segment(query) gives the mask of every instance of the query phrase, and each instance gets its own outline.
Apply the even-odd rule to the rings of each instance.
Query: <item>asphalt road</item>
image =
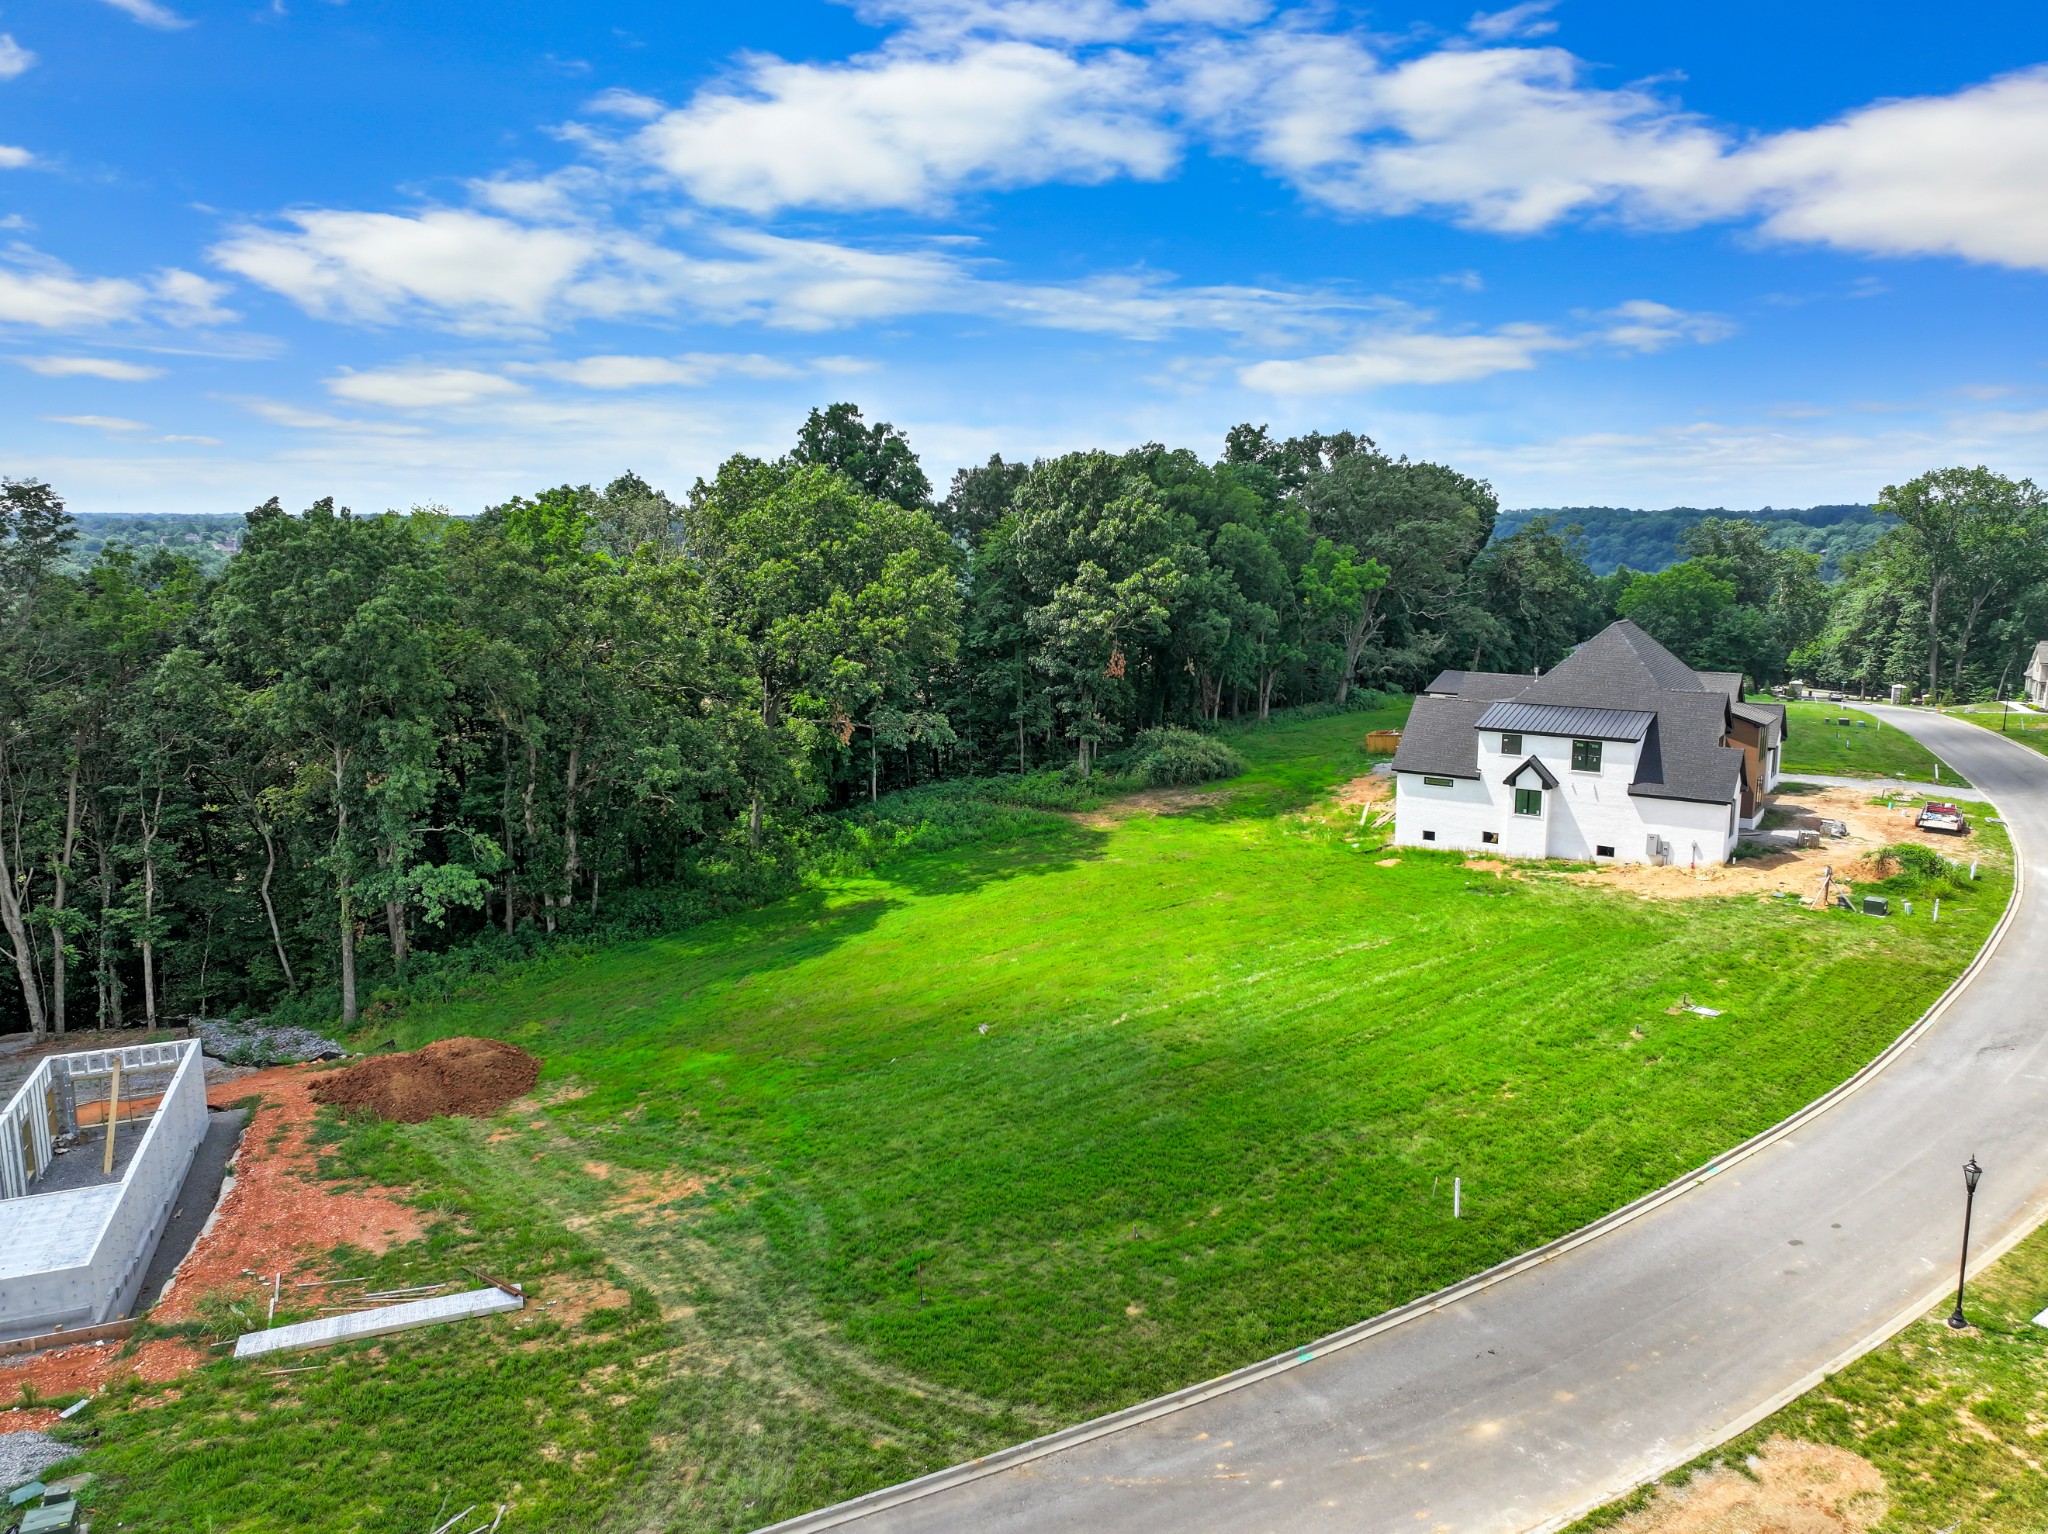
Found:
[[[848,1528],[858,1534],[1253,1531],[1437,1534],[1509,1534],[1555,1527],[1741,1430],[1926,1309],[1954,1279],[1962,1210],[1961,1164],[1974,1153],[1986,1169],[1977,1199],[1975,1256],[1984,1261],[2048,1216],[2048,868],[2032,861],[2048,848],[2048,759],[1966,723],[1880,706],[1871,710],[1917,735],[1997,802],[2027,865],[2022,899],[1998,947],[1933,1025],[1863,1085],[1782,1138],[1603,1235],[1407,1321],[1144,1420],[1053,1435],[1047,1452],[960,1468],[777,1525],[779,1531]]]

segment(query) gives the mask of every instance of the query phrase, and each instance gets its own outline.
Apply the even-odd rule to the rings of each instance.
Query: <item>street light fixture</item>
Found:
[[[1953,1329],[1965,1329],[1968,1324],[1963,1311],[1964,1284],[1966,1279],[1969,1238],[1975,1193],[1982,1172],[1973,1155],[1963,1168],[1966,1190],[1966,1208],[1961,1257],[1955,1305],[1947,1324]]]

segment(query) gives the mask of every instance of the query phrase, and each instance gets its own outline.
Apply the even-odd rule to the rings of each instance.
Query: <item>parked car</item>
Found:
[[[1843,703],[1845,700],[1844,694],[1838,691],[1834,691],[1827,694],[1827,701],[1834,703]]]
[[[1931,802],[1923,806],[1916,823],[1919,829],[1961,835],[1967,830],[1964,816],[1953,803]]]

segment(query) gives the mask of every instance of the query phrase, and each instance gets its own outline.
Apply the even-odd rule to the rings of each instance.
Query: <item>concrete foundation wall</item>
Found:
[[[120,1051],[124,1071],[140,1071],[175,1058],[177,1062],[160,1104],[146,1125],[132,1126],[143,1137],[118,1181],[64,1192],[0,1198],[0,1339],[118,1319],[131,1310],[181,1184],[205,1131],[207,1114],[201,1050],[197,1040],[170,1045],[146,1045]],[[51,1066],[79,1062],[81,1075],[109,1069],[115,1051],[52,1057]],[[85,1147],[71,1154],[95,1154]]]

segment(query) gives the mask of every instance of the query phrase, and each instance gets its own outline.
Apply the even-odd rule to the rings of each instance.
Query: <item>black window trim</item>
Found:
[[[1543,813],[1542,801],[1544,790],[1515,788],[1514,814],[1538,819]],[[1522,808],[1526,800],[1534,800],[1536,808],[1531,809]]]
[[[1571,770],[1575,772],[1597,773],[1602,770],[1603,742],[1597,739],[1576,738],[1572,740],[1571,753]],[[1594,764],[1590,767],[1580,766],[1582,754],[1590,754]]]
[[[1456,781],[1453,777],[1441,776],[1423,775],[1422,780],[1425,786],[1440,787],[1450,787],[1455,786]]]

